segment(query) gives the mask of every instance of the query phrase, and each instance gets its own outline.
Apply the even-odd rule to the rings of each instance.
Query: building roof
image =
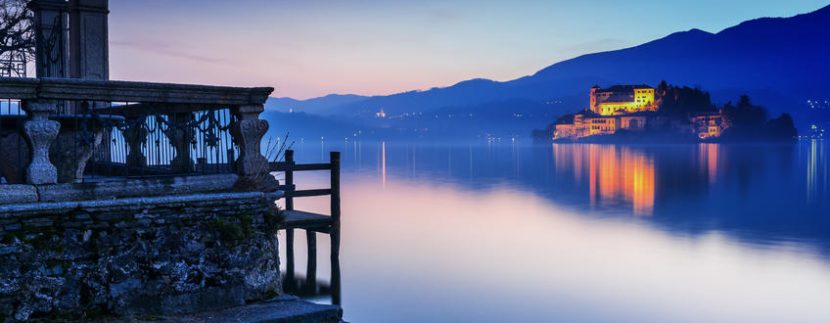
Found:
[[[580,115],[584,117],[585,118],[599,117],[601,115],[590,110],[584,110],[582,111],[575,114],[576,115]]]
[[[608,88],[601,88],[600,87],[599,92],[630,92],[636,89],[654,89],[654,88],[648,85],[644,84],[639,84],[641,85],[615,85]]]
[[[616,116],[620,117],[649,117],[658,116],[657,112],[651,111],[637,111],[639,112],[627,113]]]
[[[555,124],[571,124],[574,122],[574,118],[575,114],[568,114],[560,117],[556,120]]]

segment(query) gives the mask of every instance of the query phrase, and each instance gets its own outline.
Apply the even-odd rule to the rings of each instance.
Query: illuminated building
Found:
[[[594,136],[609,135],[615,134],[622,130],[629,132],[640,132],[649,129],[673,129],[675,133],[693,134],[702,140],[718,138],[728,126],[720,111],[710,111],[696,113],[685,118],[671,118],[658,114],[660,107],[659,101],[655,101],[655,89],[647,85],[618,85],[605,89],[595,86],[590,89],[590,107],[582,112],[560,118],[554,125],[553,134],[553,140],[576,139]]]
[[[633,115],[605,116],[595,114],[589,111],[575,114],[570,118],[561,119],[554,127],[554,132],[553,139],[578,138],[600,135],[608,135],[615,134],[618,130],[637,131],[641,131],[646,129],[646,125],[649,119],[647,116],[635,114]]]
[[[701,113],[691,116],[691,121],[695,130],[695,132],[700,139],[708,139],[720,137],[721,134],[725,127],[724,119],[718,110],[713,112]]]
[[[596,86],[592,87],[590,91],[590,110],[595,113],[603,116],[607,116],[649,111],[656,111],[655,98],[655,89],[647,85],[618,85],[605,89]]]
[[[618,119],[613,117],[594,117],[592,118],[587,118],[585,122],[587,129],[587,135],[591,136],[595,135],[608,134],[614,134],[617,130]]]

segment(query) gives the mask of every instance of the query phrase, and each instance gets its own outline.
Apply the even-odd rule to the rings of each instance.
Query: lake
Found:
[[[830,143],[808,140],[789,145],[594,145],[497,142],[433,143],[373,142],[304,142],[294,144],[298,163],[327,161],[329,149],[342,151],[342,296],[345,319],[354,322],[668,322],[830,322],[830,181]],[[329,276],[328,237],[318,236],[318,278]],[[328,178],[324,172],[297,176],[299,188],[326,187]],[[296,208],[326,213],[328,205],[326,198],[297,199]],[[298,275],[304,275],[304,233],[297,232],[296,244]]]

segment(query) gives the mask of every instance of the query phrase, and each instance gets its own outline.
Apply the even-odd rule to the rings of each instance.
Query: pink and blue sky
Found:
[[[810,12],[827,5],[826,0],[735,0],[669,1],[639,0],[620,1],[602,0],[585,1],[433,0],[407,1],[385,0],[239,0],[235,1],[155,0],[132,1],[110,0],[111,77],[117,79],[250,86],[274,86],[279,97],[309,98],[332,93],[376,95],[450,85],[462,80],[479,77],[500,80],[508,80],[530,74],[553,63],[584,54],[633,46],[675,32],[695,28],[716,32],[746,20],[767,16],[778,17]]]

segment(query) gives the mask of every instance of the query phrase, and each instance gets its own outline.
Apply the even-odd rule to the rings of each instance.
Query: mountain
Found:
[[[387,96],[335,98],[326,97],[315,99],[327,104],[308,102],[309,108],[305,112],[330,114],[368,120],[381,108],[390,116],[417,113],[427,113],[463,107],[474,112],[477,106],[492,106],[495,102],[530,101],[540,104],[557,102],[549,107],[554,114],[571,112],[587,107],[587,92],[592,85],[635,84],[643,83],[655,85],[661,80],[680,85],[698,86],[712,93],[713,100],[720,103],[737,100],[739,95],[748,94],[758,103],[767,107],[772,115],[784,112],[792,113],[800,129],[819,120],[830,121],[830,110],[818,111],[808,108],[806,100],[830,100],[830,40],[830,5],[811,13],[785,18],[764,18],[748,21],[716,33],[711,33],[696,29],[678,33],[631,48],[585,55],[548,66],[532,75],[505,82],[476,79],[461,82],[449,87],[401,93]],[[549,120],[539,120],[539,127],[544,125]]]
[[[366,99],[368,97],[356,95],[349,95],[331,94],[326,96],[305,100],[298,100],[291,98],[269,98],[266,104],[265,110],[281,112],[289,112],[294,110],[309,113],[321,115],[327,115],[336,114],[338,107]]]

